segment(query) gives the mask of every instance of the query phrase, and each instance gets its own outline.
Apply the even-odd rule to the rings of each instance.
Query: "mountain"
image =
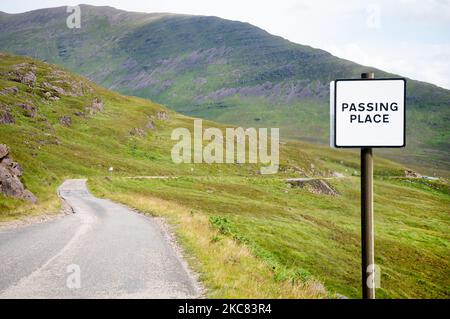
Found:
[[[387,77],[396,75],[341,59],[321,50],[290,42],[247,23],[226,20],[215,17],[156,13],[148,14],[122,11],[113,8],[81,5],[81,29],[69,29],[66,25],[66,7],[44,9],[18,14],[0,14],[0,49],[58,64],[83,75],[96,83],[125,94],[149,98],[185,114],[248,127],[280,127],[282,136],[324,143],[328,140],[329,129],[328,122],[328,82],[336,78],[354,78],[367,71],[374,71],[377,77]],[[432,173],[448,169],[449,143],[450,91],[430,84],[409,79],[407,89],[408,116],[407,121],[407,148],[403,150],[381,150],[384,155],[407,163],[430,167]]]
[[[112,199],[154,216],[161,216],[171,223],[193,266],[200,273],[209,297],[227,298],[298,298],[335,297],[337,292],[349,297],[360,297],[360,245],[359,158],[357,152],[343,152],[298,141],[287,141],[280,144],[280,171],[273,175],[259,175],[259,165],[239,163],[231,164],[175,164],[171,158],[171,150],[176,141],[171,140],[172,129],[186,127],[192,132],[193,118],[181,115],[146,99],[124,96],[101,87],[60,67],[28,58],[0,53],[0,222],[58,211],[57,187],[67,178],[87,178],[90,190],[97,196]],[[375,168],[376,256],[382,271],[382,286],[376,293],[383,298],[448,298],[448,212],[449,191],[447,182],[404,177],[405,166],[378,157]],[[11,185],[11,173],[34,197],[2,192]],[[286,184],[286,178],[307,177],[315,178],[311,183],[295,185]],[[203,120],[203,127],[213,126],[225,131],[224,125]]]

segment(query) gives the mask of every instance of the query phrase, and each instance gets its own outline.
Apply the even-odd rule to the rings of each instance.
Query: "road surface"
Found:
[[[85,180],[66,180],[59,189],[60,196],[71,206],[75,213],[43,223],[25,226],[14,229],[0,230],[0,298],[194,298],[199,296],[200,292],[199,286],[173,247],[167,236],[154,219],[139,214],[111,201],[96,198],[87,190]]]

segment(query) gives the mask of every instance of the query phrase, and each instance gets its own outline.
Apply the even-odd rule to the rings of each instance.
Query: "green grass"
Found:
[[[50,81],[56,67],[21,57],[2,55],[0,63],[0,88],[18,86],[18,95],[0,95],[0,103],[11,108],[16,124],[0,125],[0,141],[10,147],[13,158],[24,167],[24,184],[39,197],[39,205],[34,205],[0,195],[0,222],[58,210],[57,188],[65,178],[87,177],[91,188],[95,193],[127,204],[149,214],[165,217],[172,225],[194,268],[200,272],[211,297],[297,298],[333,296],[337,293],[359,298],[360,271],[359,234],[359,179],[352,174],[358,174],[359,156],[356,151],[340,151],[296,141],[283,141],[280,151],[280,172],[274,176],[258,175],[259,165],[174,164],[170,157],[172,128],[191,127],[194,119],[168,111],[164,107],[143,99],[123,96],[101,88],[77,76],[69,75],[64,79],[69,83],[80,81],[93,90],[79,97],[62,96],[59,101],[47,101],[39,89],[44,81]],[[446,181],[431,182],[402,179],[404,166],[376,156],[375,175],[376,262],[381,266],[382,278],[378,296],[389,298],[449,298],[449,190]],[[340,194],[334,197],[310,193],[307,189],[290,188],[284,181],[287,177],[329,176],[334,172],[340,172],[347,177],[330,181]],[[38,80],[32,88],[10,80],[8,74],[14,65],[25,62],[36,64]],[[149,117],[159,111],[169,112],[170,121],[154,120],[156,129],[146,131],[146,136],[141,138],[129,135],[132,128],[144,128]],[[104,101],[104,111],[92,116],[78,117],[72,114],[91,104],[94,97]],[[14,104],[31,100],[38,109],[37,118],[26,117]],[[175,178],[161,180],[131,179],[125,177],[146,175],[170,176]],[[70,127],[59,125],[59,116],[71,115],[73,123]],[[203,126],[225,126],[205,121]],[[316,282],[322,282],[328,291],[324,292]],[[106,172],[111,165],[115,168],[112,175]]]
[[[311,276],[323,282],[328,289],[353,298],[360,296],[360,231],[359,180],[353,177],[332,182],[341,195],[336,197],[313,194],[304,189],[290,188],[279,178],[211,177],[185,177],[167,180],[126,180],[118,178],[111,181],[96,179],[90,183],[98,195],[114,198],[114,193],[156,197],[185,206],[195,211],[201,211],[208,215],[212,224],[224,235],[228,236],[249,247],[252,252],[274,269],[274,277],[286,280],[293,280]],[[449,193],[406,186],[397,181],[376,179],[375,186],[376,263],[382,268],[381,289],[376,290],[380,298],[449,298],[449,219],[448,215]],[[125,203],[133,206],[132,200]]]

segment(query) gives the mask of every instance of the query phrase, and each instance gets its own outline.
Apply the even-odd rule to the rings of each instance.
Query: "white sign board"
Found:
[[[406,143],[405,136],[405,108],[406,80],[402,78],[394,79],[341,79],[330,82],[330,118],[331,136],[330,143],[332,147],[354,148],[365,147],[404,147]]]

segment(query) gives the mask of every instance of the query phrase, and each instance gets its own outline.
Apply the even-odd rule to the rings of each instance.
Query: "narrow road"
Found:
[[[200,296],[198,285],[158,224],[151,218],[138,214],[123,206],[110,201],[94,197],[87,189],[85,180],[67,180],[59,189],[60,196],[64,198],[73,209],[75,213],[43,223],[0,231],[0,298],[194,298]]]

